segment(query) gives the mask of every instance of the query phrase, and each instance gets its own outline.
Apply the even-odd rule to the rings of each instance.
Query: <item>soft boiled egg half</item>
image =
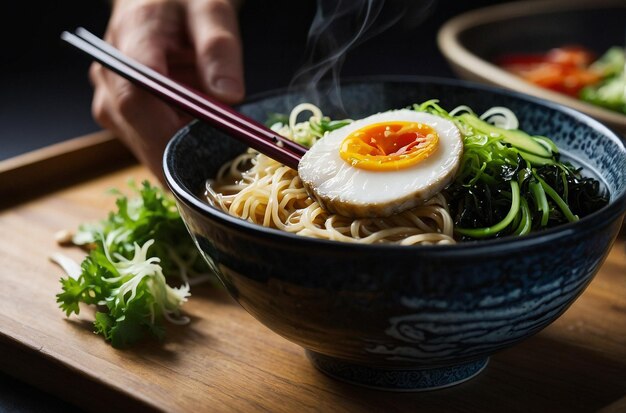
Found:
[[[431,114],[404,109],[376,114],[356,121],[342,128],[330,132],[316,143],[302,158],[299,164],[298,173],[308,193],[327,211],[350,217],[383,217],[395,214],[422,204],[449,185],[453,179],[460,162],[463,146],[460,132],[453,122]]]

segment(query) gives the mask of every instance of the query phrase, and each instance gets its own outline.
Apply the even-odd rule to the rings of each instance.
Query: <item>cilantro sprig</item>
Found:
[[[62,292],[57,295],[57,301],[67,316],[80,311],[79,303],[97,306],[98,310],[95,315],[94,331],[101,335],[115,347],[127,347],[148,335],[162,340],[165,331],[164,320],[178,324],[186,324],[189,320],[181,315],[180,308],[189,295],[189,280],[208,272],[208,267],[197,251],[182,221],[173,199],[165,194],[161,189],[144,180],[141,188],[132,187],[140,196],[130,199],[119,191],[114,192],[118,197],[116,201],[117,211],[109,213],[108,218],[97,223],[83,224],[73,238],[74,244],[86,246],[91,250],[82,263],[80,276],[61,278]],[[166,277],[170,279],[175,278],[182,286],[174,288],[167,284]]]

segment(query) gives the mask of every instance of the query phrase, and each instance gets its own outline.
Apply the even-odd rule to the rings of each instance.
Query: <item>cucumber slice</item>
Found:
[[[534,166],[538,166],[551,165],[555,164],[555,161],[551,158],[547,158],[523,151],[524,150],[518,150],[518,152],[522,157],[525,160],[529,162]]]
[[[507,130],[499,128],[484,121],[471,114],[463,114],[459,116],[470,126],[477,131],[490,135],[498,135],[502,137],[505,142],[527,153],[533,154],[540,157],[551,158],[552,156],[552,152],[542,144],[538,142],[531,136],[520,130]]]
[[[533,139],[544,146],[548,150],[555,154],[559,153],[558,147],[557,147],[552,140],[544,136],[533,136],[532,139]]]

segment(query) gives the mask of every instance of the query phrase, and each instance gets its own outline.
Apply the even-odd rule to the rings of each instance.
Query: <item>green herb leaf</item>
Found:
[[[75,244],[89,245],[92,249],[81,265],[81,274],[77,279],[69,278],[61,279],[62,292],[57,295],[57,302],[67,316],[80,311],[79,303],[97,305],[99,309],[95,316],[94,331],[101,335],[115,347],[128,347],[148,334],[160,340],[164,334],[164,319],[181,324],[188,320],[180,315],[180,308],[189,295],[189,279],[209,272],[208,266],[199,254],[182,221],[173,199],[158,188],[145,181],[139,189],[130,184],[138,193],[138,197],[130,199],[118,191],[112,192],[118,196],[116,202],[117,210],[109,213],[108,218],[100,222],[81,225],[74,239]],[[183,285],[173,289],[166,281],[165,275]]]

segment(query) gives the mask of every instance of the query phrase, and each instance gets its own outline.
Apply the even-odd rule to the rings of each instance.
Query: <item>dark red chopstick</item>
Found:
[[[220,114],[236,123],[240,123],[242,127],[245,127],[266,137],[275,143],[279,142],[291,149],[294,153],[302,155],[308,150],[301,145],[282,136],[254,120],[245,116],[229,107],[204,95],[199,92],[182,85],[144,65],[126,56],[113,46],[81,27],[76,29],[75,34],[79,37],[132,68],[143,74],[147,77],[183,95],[197,103],[206,107],[215,112]]]
[[[194,91],[124,55],[112,46],[90,33],[84,29],[78,29],[76,35],[65,31],[60,38],[87,54],[106,67],[197,118],[203,120],[224,131],[256,150],[296,170],[299,161],[306,148],[277,134],[272,130],[224,105]]]

